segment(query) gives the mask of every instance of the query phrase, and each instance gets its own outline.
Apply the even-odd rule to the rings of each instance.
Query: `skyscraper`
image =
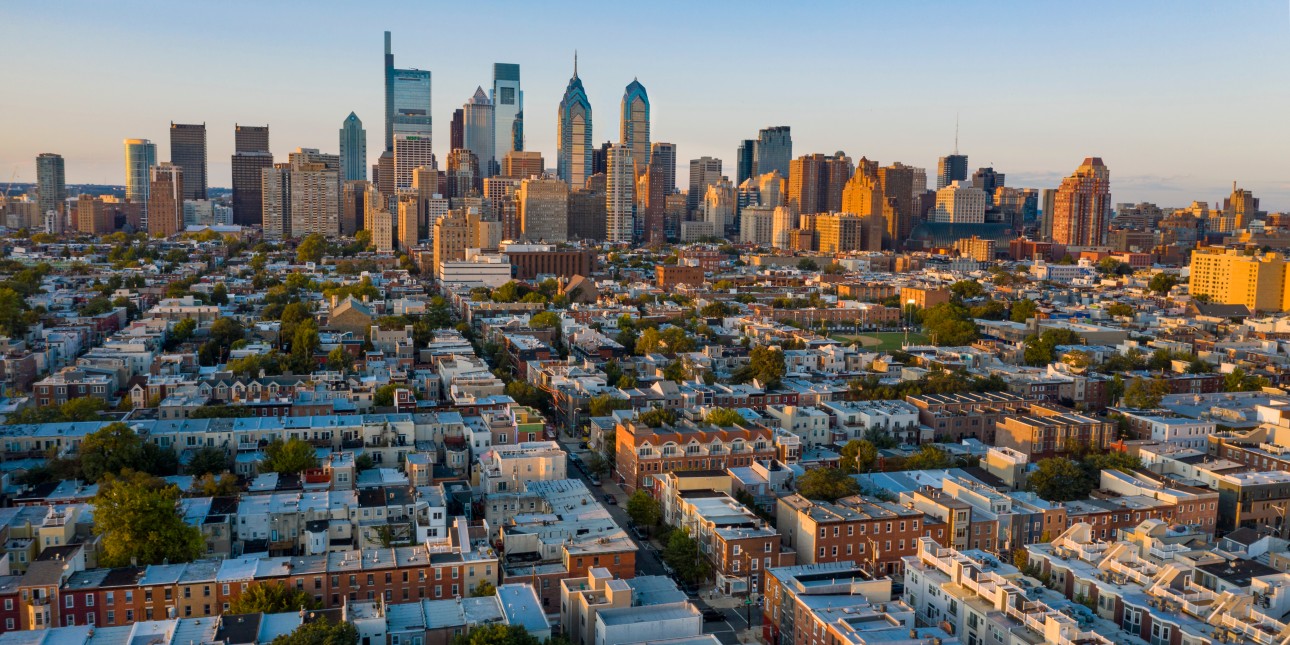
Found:
[[[464,144],[464,110],[459,108],[454,110],[452,119],[450,123],[450,147],[449,152],[463,148]]]
[[[599,147],[592,150],[592,174],[607,174],[607,165],[608,151],[613,145],[611,141],[606,141]]]
[[[1233,180],[1233,187],[1231,195],[1223,201],[1223,211],[1227,217],[1233,218],[1235,228],[1242,230],[1248,228],[1249,224],[1259,212],[1259,199],[1253,196],[1252,191],[1238,188],[1237,183]]]
[[[607,161],[608,171],[606,187],[606,240],[612,243],[631,243],[633,234],[633,213],[635,184],[634,163],[630,149],[621,145],[615,145],[610,148]]]
[[[663,174],[663,195],[670,195],[676,192],[676,181],[677,153],[675,144],[663,142],[652,142],[651,147],[651,164],[658,164]]]
[[[956,153],[942,157],[938,160],[937,179],[937,191],[946,187],[956,181],[966,181],[968,177],[968,156]]]
[[[261,225],[263,216],[262,173],[265,168],[271,168],[273,164],[273,156],[270,151],[269,126],[243,126],[235,124],[235,151],[231,158],[232,172],[233,222],[239,225]]]
[[[339,155],[324,154],[315,149],[299,148],[289,155],[289,172],[291,237],[303,237],[313,233],[319,233],[328,237],[336,237],[340,232],[340,204]]]
[[[738,147],[736,154],[736,164],[737,168],[735,185],[741,185],[746,180],[752,177],[754,173],[756,142],[755,140],[742,140]]]
[[[977,224],[984,223],[984,216],[987,205],[987,197],[983,190],[975,187],[968,181],[958,180],[936,192],[936,202],[930,218],[932,222]]]
[[[722,178],[722,160],[706,156],[690,161],[689,188],[687,195],[687,210],[692,213],[698,209],[706,194],[708,186],[719,182]]]
[[[184,175],[183,168],[172,163],[164,162],[152,168],[150,173],[148,233],[153,236],[169,237],[174,235],[182,229],[183,203],[185,198]]]
[[[394,58],[392,53],[391,32],[385,30],[384,35],[384,79],[385,101],[385,119],[384,150],[392,152],[393,146],[394,89]]]
[[[436,161],[433,152],[430,138],[418,135],[396,133],[394,143],[394,190],[395,194],[410,190],[413,186],[414,171],[418,168],[424,166],[435,167]]]
[[[787,181],[788,185],[787,202],[799,215],[832,212],[841,210],[843,189],[855,171],[849,158],[842,151],[830,156],[818,153],[803,156],[792,161]]]
[[[207,144],[205,124],[179,124],[171,122],[170,134],[171,163],[183,169],[185,191],[184,198],[197,200],[206,199],[207,185]]]
[[[384,35],[385,43],[385,102],[386,116],[384,150],[392,152],[394,147],[394,135],[400,133],[431,137],[431,72],[417,69],[398,69],[394,67],[390,32],[386,31]]]
[[[512,147],[512,151],[522,151],[524,148],[524,139],[523,112],[522,110],[516,114],[512,124],[511,133]]]
[[[894,243],[898,245],[908,238],[913,228],[914,210],[913,197],[914,193],[915,169],[896,161],[890,166],[879,168],[877,174],[882,190],[883,197],[892,205],[887,223],[887,231]]]
[[[792,158],[792,144],[790,126],[776,126],[762,129],[759,133],[754,150],[753,175],[762,175],[776,170],[787,179],[791,179],[790,172],[790,165]]]
[[[289,238],[291,234],[290,164],[280,163],[267,168],[262,169],[261,193],[262,197],[262,230],[265,238],[276,240]]]
[[[583,186],[592,173],[592,108],[577,72],[577,58],[575,54],[573,75],[570,80],[559,106],[557,134],[557,176],[575,188]]]
[[[1054,243],[1070,246],[1097,246],[1103,243],[1110,205],[1109,180],[1109,171],[1100,158],[1091,157],[1085,159],[1076,172],[1063,180],[1054,198],[1054,211],[1052,221],[1052,237]]]
[[[510,151],[504,156],[501,175],[508,178],[523,179],[542,175],[544,171],[544,160],[540,152],[532,151]]]
[[[447,173],[446,196],[455,199],[464,198],[480,187],[479,167],[478,162],[474,154],[468,149],[461,148],[452,151],[447,161]]]
[[[650,162],[651,149],[650,144],[650,106],[646,88],[635,79],[626,87],[621,103],[620,144],[631,149],[636,174],[644,173]]]
[[[345,119],[339,132],[340,170],[342,182],[353,181],[362,181],[367,179],[367,169],[366,134],[362,122],[352,111]]]
[[[1052,241],[1053,233],[1053,218],[1056,208],[1056,189],[1042,189],[1040,198],[1042,205],[1040,235],[1040,239],[1044,241]]]
[[[150,185],[150,170],[156,163],[156,145],[146,139],[124,139],[126,199],[139,206],[141,227],[146,229],[148,218],[147,208]]]
[[[521,238],[531,241],[562,242],[567,240],[568,230],[569,186],[561,180],[554,178],[532,178],[521,181],[515,197],[519,204],[519,214],[521,225]]]
[[[998,173],[991,167],[978,168],[973,174],[972,179],[973,186],[982,190],[987,194],[988,204],[994,205],[993,196],[997,188],[1005,186],[1005,173]]]
[[[523,96],[520,80],[520,68],[519,64],[495,63],[493,67],[494,81],[490,97],[494,110],[494,139],[496,149],[492,157],[499,162],[504,159],[507,152],[523,149],[522,136],[517,140],[515,134],[515,124],[523,109]]]
[[[636,212],[641,241],[649,245],[666,243],[665,217],[666,199],[668,193],[664,191],[666,180],[666,171],[655,157],[644,172],[637,179],[636,201],[637,205]]]
[[[64,161],[61,155],[54,153],[41,153],[36,159],[36,170],[40,213],[43,215],[49,211],[53,211],[61,214],[66,212],[65,204],[67,196]]]
[[[484,92],[481,87],[477,87],[476,93],[463,105],[463,146],[474,153],[478,162],[481,178],[490,177],[496,174],[497,160],[494,155],[496,150],[495,137],[495,112],[493,103]]]

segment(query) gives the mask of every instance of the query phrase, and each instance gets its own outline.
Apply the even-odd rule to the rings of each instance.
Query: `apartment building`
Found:
[[[765,569],[795,564],[796,552],[783,546],[778,530],[766,522],[726,493],[708,490],[690,490],[676,492],[676,499],[672,501],[673,516],[670,522],[676,527],[686,529],[713,566],[717,590],[723,594],[734,595],[760,592],[763,588]]]
[[[664,473],[680,470],[724,470],[731,467],[751,465],[755,461],[778,458],[772,430],[761,425],[733,426],[722,428],[696,425],[687,421],[680,421],[675,425],[653,428],[639,422],[629,420],[618,423],[615,431],[616,451],[616,473],[623,487],[630,492],[640,488],[654,492],[658,486],[657,478]]]
[[[1000,419],[1028,406],[1031,399],[1007,392],[985,392],[944,395],[938,394],[910,396],[905,401],[919,409],[919,423],[931,429],[937,441],[960,441],[965,438],[975,438],[992,445],[995,439],[995,425]]]
[[[914,553],[917,539],[927,535],[927,528],[923,511],[865,496],[854,496],[841,499],[834,503],[809,500],[797,494],[779,498],[776,511],[776,525],[780,530],[785,546],[796,550],[798,562],[804,564],[854,562],[873,575],[899,573],[903,557]]]
[[[994,445],[1011,448],[1027,455],[1032,459],[1050,456],[1069,450],[1073,446],[1087,446],[1097,449],[1105,448],[1107,444],[1115,435],[1115,424],[1108,420],[1086,416],[1058,406],[1034,403],[996,420]]]

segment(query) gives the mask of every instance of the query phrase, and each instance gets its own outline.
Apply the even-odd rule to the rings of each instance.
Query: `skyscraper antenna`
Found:
[[[955,139],[954,154],[957,156],[959,153],[958,141],[959,137],[959,115],[956,111],[956,124]]]
[[[575,49],[574,63],[574,67],[573,74],[574,78],[577,78],[578,74],[577,69],[577,62],[578,64],[577,55],[577,50]]]

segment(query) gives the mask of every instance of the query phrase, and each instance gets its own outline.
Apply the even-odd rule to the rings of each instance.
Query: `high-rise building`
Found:
[[[735,229],[736,199],[735,185],[723,176],[719,181],[708,185],[703,199],[703,221],[710,223],[715,236],[725,236],[731,233]]]
[[[1040,238],[1044,241],[1052,242],[1053,238],[1053,219],[1056,208],[1056,189],[1043,189],[1041,193],[1041,200],[1042,206],[1041,217]]]
[[[394,144],[394,189],[396,194],[412,189],[414,171],[421,167],[436,167],[436,162],[432,149],[431,138],[418,135],[401,134],[396,133]]]
[[[854,168],[850,159],[842,151],[833,155],[815,154],[805,155],[792,161],[790,172],[787,176],[788,188],[787,199],[789,204],[798,214],[808,214],[839,211],[842,207],[842,191],[854,172]]]
[[[611,141],[606,141],[598,147],[593,149],[592,154],[592,174],[607,174],[607,162],[609,149],[614,145]]]
[[[646,88],[635,78],[626,88],[621,101],[620,144],[632,149],[632,156],[635,163],[635,173],[640,174],[645,172],[650,162],[651,149],[650,140],[650,105]]]
[[[743,207],[740,216],[741,221],[739,242],[746,244],[769,245],[773,242],[774,208],[760,205]]]
[[[967,181],[955,181],[936,192],[936,203],[931,216],[931,221],[946,223],[960,223],[975,224],[984,223],[987,198],[984,192]]]
[[[610,148],[607,162],[608,170],[606,185],[606,240],[612,243],[631,243],[633,235],[633,219],[635,180],[634,163],[630,149],[621,145],[615,145]]]
[[[640,240],[651,245],[666,243],[666,228],[665,221],[666,201],[668,194],[666,190],[667,172],[660,159],[654,158],[637,180],[637,218],[640,223]]]
[[[61,214],[66,213],[66,205],[67,191],[66,186],[64,160],[61,155],[54,153],[41,153],[36,159],[36,169],[38,193],[38,204],[42,215],[51,211]]]
[[[291,237],[290,164],[279,163],[262,170],[261,194],[262,198],[262,224],[263,234],[266,239],[279,240]]]
[[[891,206],[887,226],[888,234],[897,246],[907,240],[913,228],[914,222],[913,186],[915,175],[915,169],[896,161],[891,165],[877,169],[877,174],[884,198]]]
[[[568,239],[573,240],[604,241],[606,233],[606,203],[604,175],[595,175],[592,177],[599,178],[599,182],[588,181],[588,187],[571,190],[569,204]]]
[[[742,140],[739,145],[736,152],[736,166],[737,170],[735,184],[742,185],[744,181],[754,176],[756,140]]]
[[[523,111],[521,110],[516,115],[513,121],[510,134],[511,140],[511,146],[513,151],[522,151],[524,148],[524,126]]]
[[[271,168],[273,164],[273,156],[270,151],[269,126],[244,126],[235,123],[235,151],[231,158],[232,178],[233,220],[235,224],[246,226],[260,226],[263,218],[262,172],[266,168]]]
[[[844,187],[843,191],[841,212],[864,217],[872,215],[882,215],[884,202],[883,190],[876,176],[858,169]]]
[[[464,198],[479,190],[481,185],[478,162],[473,152],[465,148],[452,151],[447,162],[446,196],[452,199]]]
[[[147,224],[147,208],[150,183],[150,170],[156,163],[156,145],[146,139],[124,139],[126,200],[138,205],[140,212],[140,226],[146,230]]]
[[[1237,183],[1233,180],[1233,187],[1231,195],[1223,201],[1223,213],[1234,220],[1235,229],[1242,230],[1247,229],[1250,223],[1259,213],[1259,199],[1254,197],[1252,191],[1237,188]]]
[[[182,229],[184,190],[184,173],[182,168],[172,163],[164,162],[152,168],[150,173],[148,234],[152,236],[167,237],[175,235]]]
[[[339,155],[324,154],[315,149],[299,148],[289,156],[290,237],[303,237],[315,232],[331,238],[340,234],[340,219],[339,210],[340,200]]]
[[[384,59],[385,101],[385,129],[384,150],[393,152],[395,134],[399,132],[431,137],[431,72],[413,69],[395,69],[390,32],[386,31],[384,35],[385,55]]]
[[[450,151],[460,149],[464,147],[464,110],[460,108],[453,111],[452,119],[450,123]]]
[[[417,197],[413,194],[401,194],[398,199],[397,206],[397,220],[395,235],[398,248],[407,253],[419,243],[419,229],[420,221]]]
[[[1054,210],[1052,222],[1052,237],[1054,243],[1070,246],[1098,246],[1102,244],[1109,219],[1110,198],[1109,187],[1109,171],[1100,158],[1092,157],[1085,159],[1075,173],[1063,180],[1054,198]]]
[[[466,209],[452,209],[445,216],[436,220],[433,230],[433,272],[436,277],[440,277],[441,265],[446,262],[464,260],[466,250],[471,244],[470,224]]]
[[[362,181],[367,179],[367,169],[366,134],[362,122],[352,111],[343,122],[342,127],[339,131],[341,180],[345,182],[352,181]]]
[[[521,225],[521,237],[528,241],[562,242],[568,239],[569,186],[561,180],[554,178],[531,178],[522,180],[516,194],[519,205],[519,214]]]
[[[557,136],[557,175],[573,188],[583,186],[592,173],[592,108],[577,72],[577,62],[575,54],[574,71],[559,106]]]
[[[690,161],[689,184],[689,189],[687,193],[687,208],[690,213],[697,211],[706,194],[708,186],[716,183],[722,179],[722,160],[705,156]]]
[[[661,142],[652,142],[650,164],[658,163],[663,173],[663,190],[665,195],[670,195],[676,192],[676,175],[677,161],[676,144]]]
[[[992,167],[984,167],[977,170],[972,177],[972,184],[986,193],[989,205],[994,205],[993,196],[997,188],[1005,186],[1005,174],[996,172]]]
[[[367,194],[371,187],[371,183],[364,180],[350,180],[343,182],[340,212],[341,224],[341,234],[345,236],[354,236],[357,231],[366,229],[365,215]]]
[[[942,157],[938,160],[937,177],[937,190],[943,189],[956,181],[966,181],[968,177],[968,156],[956,153]]]
[[[378,157],[377,170],[372,179],[373,183],[387,202],[391,202],[397,193],[395,185],[396,179],[394,152],[392,148],[385,151]]]
[[[207,141],[205,124],[180,124],[171,122],[170,129],[171,163],[183,169],[184,181],[185,199],[206,199],[207,189]]]
[[[523,96],[520,80],[520,68],[519,64],[494,63],[493,70],[494,81],[490,97],[494,110],[494,133],[495,151],[492,157],[500,163],[505,158],[506,153],[516,150],[523,150],[522,131],[519,140],[516,139],[515,125],[523,110]]]
[[[883,218],[878,214],[865,217],[844,213],[821,213],[814,217],[819,250],[823,253],[838,253],[852,251],[881,251],[881,243],[885,226]]]
[[[501,175],[506,178],[525,179],[542,175],[544,171],[544,160],[540,152],[532,151],[509,151],[503,159]]]
[[[495,174],[499,159],[494,156],[496,151],[495,136],[495,112],[493,103],[484,92],[481,87],[477,87],[476,93],[463,105],[463,146],[474,153],[478,162],[481,178],[490,177]]]
[[[102,198],[83,193],[78,196],[76,214],[76,227],[82,233],[97,235],[111,233],[115,228],[114,211],[109,209]]]
[[[772,217],[772,247],[779,249],[791,249],[791,233],[798,228],[798,217],[790,206],[779,206],[774,209]]]
[[[793,158],[790,126],[776,126],[762,129],[759,134],[754,147],[753,175],[762,175],[773,171],[777,171],[786,178],[790,178],[790,163]]]
[[[787,180],[777,171],[772,171],[756,177],[759,205],[774,208],[787,204]]]
[[[1240,249],[1226,249],[1219,246],[1193,250],[1191,256],[1189,290],[1191,296],[1208,296],[1214,303],[1229,304],[1244,304],[1252,313],[1290,310],[1290,287],[1287,282],[1288,264],[1284,256],[1278,253],[1267,253],[1260,255],[1250,256]]]

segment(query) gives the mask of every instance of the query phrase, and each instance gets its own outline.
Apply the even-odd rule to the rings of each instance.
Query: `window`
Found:
[[[70,594],[65,597],[65,608],[74,608],[74,596]]]

